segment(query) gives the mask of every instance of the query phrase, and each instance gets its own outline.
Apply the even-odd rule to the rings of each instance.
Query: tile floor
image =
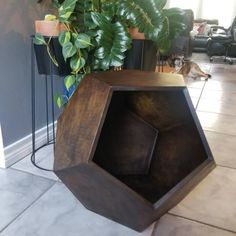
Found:
[[[224,236],[231,236],[236,235],[236,113],[236,65],[229,65],[217,63],[209,64],[208,59],[204,54],[194,54],[193,58],[203,69],[212,74],[212,79],[207,82],[203,80],[194,81],[188,80],[188,88],[202,125],[216,161],[218,165],[187,197],[160,219],[143,232],[139,233],[87,210],[72,195],[53,173],[42,171],[32,166],[28,156],[8,169],[0,169],[0,236],[100,236]],[[38,164],[45,167],[52,164],[52,147],[49,146],[37,153]]]

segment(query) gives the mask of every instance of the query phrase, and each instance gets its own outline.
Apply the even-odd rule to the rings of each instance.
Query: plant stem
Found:
[[[48,54],[50,58],[55,66],[59,67],[58,63],[55,58],[52,54],[50,48],[50,44],[52,37],[51,35],[46,45],[47,51]]]

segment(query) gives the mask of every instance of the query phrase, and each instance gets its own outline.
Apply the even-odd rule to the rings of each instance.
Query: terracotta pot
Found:
[[[45,36],[58,36],[60,32],[60,25],[58,20],[51,21],[43,20],[39,20],[35,21],[35,31],[36,33],[40,33]]]
[[[129,32],[132,38],[135,39],[145,39],[144,33],[140,33],[138,30],[138,28],[129,28]]]

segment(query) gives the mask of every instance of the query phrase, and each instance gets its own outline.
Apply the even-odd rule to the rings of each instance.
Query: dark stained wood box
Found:
[[[59,119],[58,123],[54,170],[56,174],[71,191],[83,204],[87,208],[95,212],[138,231],[142,231],[180,201],[183,197],[215,167],[215,163],[189,96],[187,89],[181,76],[169,74],[123,70],[119,72],[104,72],[89,75],[83,80]]]

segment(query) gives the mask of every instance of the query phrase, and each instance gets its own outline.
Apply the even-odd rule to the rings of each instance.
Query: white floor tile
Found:
[[[41,195],[54,184],[54,181],[49,180],[19,171],[10,169],[0,169],[0,231],[5,227],[21,213],[30,205]]]
[[[153,229],[153,225],[143,232],[139,233],[128,228],[87,210],[72,194],[63,184],[57,183],[30,208],[23,214],[11,225],[3,232],[2,236],[15,236],[17,235],[24,236],[32,235],[43,236],[95,236],[150,236]]]

